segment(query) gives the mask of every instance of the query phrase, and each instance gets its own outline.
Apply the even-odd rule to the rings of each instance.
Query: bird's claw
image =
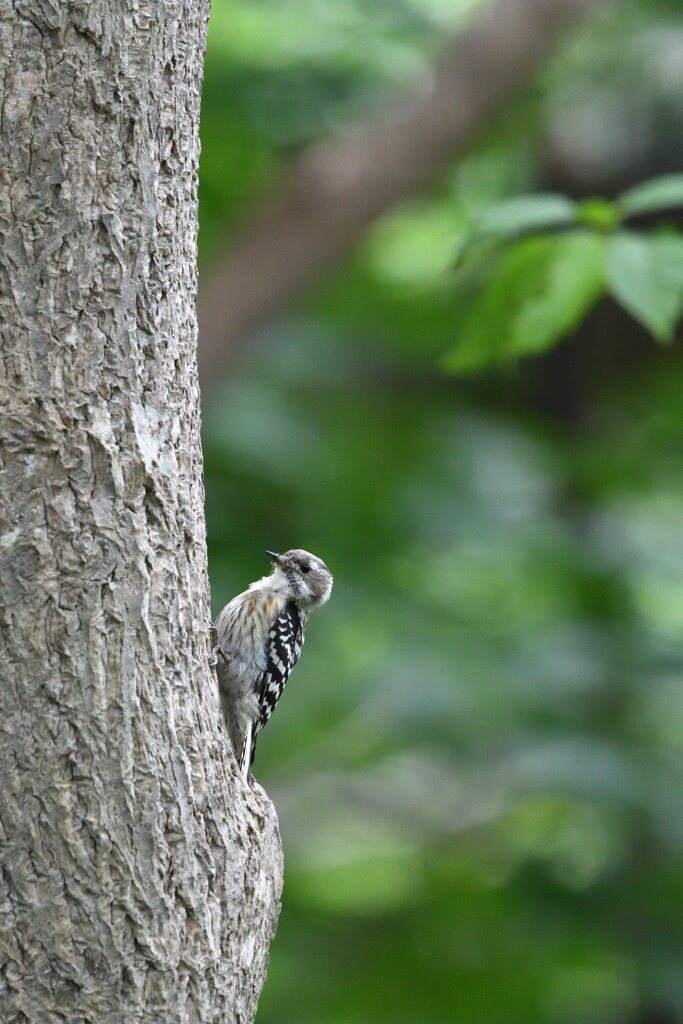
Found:
[[[211,657],[210,668],[216,668],[220,659],[227,664],[228,660],[227,656],[220,645],[218,638],[218,633],[215,623],[211,622],[209,632],[211,652]]]

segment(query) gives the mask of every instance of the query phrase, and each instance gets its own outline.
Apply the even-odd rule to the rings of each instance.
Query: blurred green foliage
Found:
[[[683,1018],[683,363],[675,347],[660,349],[607,299],[584,318],[607,286],[636,318],[666,334],[674,319],[661,296],[644,294],[643,246],[670,268],[678,256],[648,218],[609,238],[611,207],[584,205],[582,228],[537,236],[539,210],[555,225],[593,195],[612,196],[683,167],[683,13],[678,2],[630,0],[575,35],[529,91],[515,101],[462,163],[449,169],[430,196],[405,205],[377,223],[347,266],[296,311],[274,324],[208,398],[205,421],[208,523],[214,608],[268,569],[263,549],[303,545],[324,557],[336,575],[333,599],[311,622],[305,653],[259,749],[255,772],[277,804],[287,856],[284,906],[258,1019],[263,1024],[670,1024]],[[424,68],[474,5],[440,0],[214,0],[203,116],[202,260],[208,274],[212,255],[296,148],[339,129]],[[488,249],[479,266],[455,279],[453,253],[501,202],[527,216],[522,236]],[[507,351],[528,359],[463,381],[443,372],[444,359],[483,367]],[[557,352],[537,357],[560,333],[570,335]]]
[[[609,293],[660,341],[671,341],[683,308],[683,236],[677,231],[664,229],[654,233],[636,233],[623,223],[626,219],[683,207],[683,174],[672,174],[642,183],[612,202],[594,197],[577,203],[565,196],[549,194],[518,196],[475,211],[469,233],[462,237],[455,264],[478,269],[482,278],[469,301],[469,307],[454,350],[442,362],[451,372],[479,371],[495,361],[539,353],[573,330],[601,296]]]

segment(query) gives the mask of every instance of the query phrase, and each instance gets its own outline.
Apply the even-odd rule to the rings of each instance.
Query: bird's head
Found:
[[[327,601],[331,593],[333,577],[326,565],[320,558],[302,549],[293,549],[281,554],[270,551],[265,552],[271,559],[273,567],[272,578],[277,585],[281,586],[298,606],[310,612]]]

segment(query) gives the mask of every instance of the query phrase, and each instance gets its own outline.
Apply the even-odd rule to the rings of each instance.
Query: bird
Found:
[[[217,672],[222,711],[243,780],[251,784],[257,737],[268,721],[300,656],[310,613],[324,604],[330,598],[333,582],[332,573],[320,558],[302,549],[292,549],[282,553],[265,551],[271,562],[272,573],[261,578],[231,600],[220,612],[215,625],[218,643]]]

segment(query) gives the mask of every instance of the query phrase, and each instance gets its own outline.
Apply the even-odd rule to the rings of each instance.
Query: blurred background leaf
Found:
[[[621,218],[683,205],[683,175],[669,175],[646,182],[629,190],[614,203],[593,197],[577,203],[559,194],[529,194],[483,207],[474,215],[469,230],[460,237],[455,266],[469,268],[470,275],[460,293],[464,304],[470,302],[455,350],[442,361],[445,369],[455,373],[482,370],[490,363],[543,351],[577,326],[605,289],[660,342],[671,341],[683,308],[683,235],[671,230],[652,235],[620,230]],[[472,289],[471,270],[486,267],[487,285]],[[581,223],[595,232],[556,233]],[[509,243],[519,236],[530,236],[514,246]]]
[[[505,250],[488,283],[475,297],[461,327],[456,347],[444,360],[443,367],[452,372],[481,370],[492,362],[541,352],[577,326],[602,292],[605,278],[605,242],[601,237],[585,232],[573,232],[563,235],[550,235],[528,238]],[[654,273],[650,293],[655,290],[660,279]],[[619,264],[615,276],[621,283]],[[662,321],[666,314],[660,314],[657,302],[657,313]]]
[[[469,234],[465,238],[457,258],[460,263],[470,248],[487,239],[495,240],[499,242],[523,235],[576,224],[579,211],[577,204],[562,194],[535,194],[518,196],[483,207],[474,213]]]
[[[656,178],[650,181],[644,182],[628,190],[619,200],[619,208],[625,216],[630,216],[674,208],[683,208],[683,174],[673,174]]]
[[[632,232],[620,232],[612,239],[608,273],[610,290],[617,299],[661,341],[670,341],[683,307],[683,238],[679,236],[657,235],[653,236],[637,235]]]

